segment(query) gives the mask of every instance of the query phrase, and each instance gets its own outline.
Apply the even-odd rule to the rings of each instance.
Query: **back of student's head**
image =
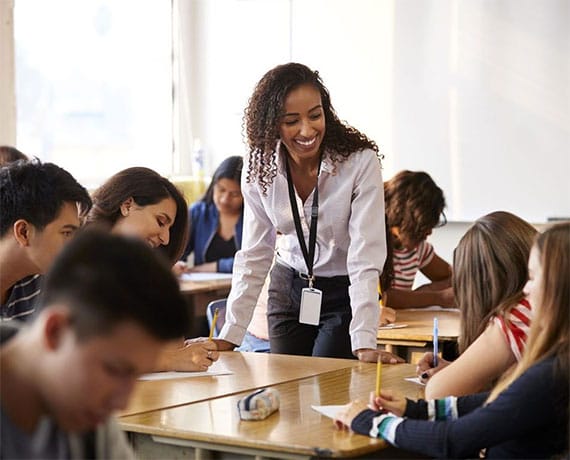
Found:
[[[42,289],[39,311],[52,305],[64,304],[71,310],[72,324],[79,339],[106,334],[117,324],[132,321],[141,326],[154,337],[165,340],[182,337],[190,328],[190,318],[177,282],[165,260],[143,242],[133,238],[119,236],[97,230],[89,229],[81,232],[71,241],[57,258],[47,275]]]
[[[151,169],[143,167],[132,167],[118,172],[109,179],[93,193],[93,206],[87,218],[88,225],[96,224],[100,227],[112,228],[121,216],[121,206],[127,199],[132,198],[137,205],[142,207],[156,204],[167,198],[172,198],[176,204],[176,215],[170,231],[170,237],[168,245],[160,247],[156,249],[162,253],[173,263],[179,260],[185,247],[188,236],[188,215],[187,204],[182,193],[167,179]]]
[[[522,219],[508,212],[499,211],[491,213],[476,220],[461,239],[454,252],[453,275],[453,284],[456,300],[462,316],[461,327],[460,351],[464,351],[485,329],[490,318],[495,315],[506,315],[510,309],[523,298],[523,291],[527,278],[527,262],[534,237],[538,230]]]
[[[385,210],[388,228],[398,227],[400,232],[406,236],[408,240],[412,240],[418,243],[424,240],[435,226],[440,223],[446,203],[442,189],[438,187],[429,174],[422,171],[415,171],[403,170],[384,183]]]
[[[221,179],[227,179],[234,180],[239,185],[241,182],[241,175],[243,167],[243,158],[240,156],[230,156],[222,161],[213,174],[212,179],[206,191],[202,200],[209,204],[213,203],[214,188],[217,182]]]
[[[4,166],[13,162],[20,160],[28,160],[27,156],[16,148],[10,146],[2,145],[0,148],[0,166]]]
[[[569,342],[570,338],[570,222],[552,225],[542,233],[536,235],[534,246],[538,253],[540,277],[533,279],[534,285],[532,289],[537,291],[536,301],[537,305],[533,305],[534,314],[526,347],[521,360],[513,372],[505,376],[492,391],[489,401],[493,399],[531,366],[535,363],[549,357],[555,357],[555,375],[565,381],[567,390],[569,376],[570,356]],[[568,391],[557,402],[560,410],[568,410]]]
[[[85,215],[91,206],[91,200],[86,189],[77,182],[70,173],[55,164],[42,162],[36,159],[29,161],[20,160],[0,168],[0,207],[1,211],[0,228],[0,237],[4,236],[17,220],[24,219],[41,231],[47,225],[58,217],[62,207],[66,203],[78,203],[81,216]]]

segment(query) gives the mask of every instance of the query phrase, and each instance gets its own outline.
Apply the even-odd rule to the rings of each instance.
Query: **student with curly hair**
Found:
[[[433,229],[441,224],[445,203],[443,192],[426,172],[403,170],[384,183],[384,192],[389,257],[382,276],[383,298],[384,305],[394,309],[437,305],[448,307],[455,306],[453,291],[451,287],[451,266],[436,254],[433,247],[427,240]],[[413,284],[418,271],[422,272],[431,282],[412,291]]]
[[[271,352],[291,354],[337,357],[357,357],[364,361],[377,361],[376,339],[379,316],[377,285],[386,255],[381,168],[377,145],[358,130],[340,121],[332,106],[330,96],[318,73],[301,64],[289,63],[272,68],[258,83],[245,111],[244,122],[249,149],[244,165],[242,188],[245,202],[243,242],[234,260],[232,289],[228,299],[226,321],[218,340],[218,349],[230,349],[241,343],[276,250],[276,262],[271,270],[267,312]],[[386,362],[398,361],[392,354],[382,352]]]

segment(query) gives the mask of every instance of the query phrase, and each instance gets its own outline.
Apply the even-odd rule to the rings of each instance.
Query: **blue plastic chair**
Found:
[[[206,310],[206,314],[209,328],[211,331],[213,319],[216,308],[220,309],[219,310],[218,315],[216,322],[214,326],[213,336],[217,337],[221,330],[225,322],[226,305],[227,300],[226,298],[213,301],[208,304]]]

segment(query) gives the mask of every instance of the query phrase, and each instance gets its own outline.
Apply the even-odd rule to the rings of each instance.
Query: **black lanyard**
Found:
[[[290,202],[297,235],[307,268],[309,287],[312,287],[314,279],[313,272],[314,256],[315,252],[318,214],[318,176],[320,172],[321,160],[319,160],[319,168],[317,174],[317,185],[315,186],[311,211],[311,219],[309,237],[309,248],[307,249],[301,225],[299,213],[296,200],[293,182],[291,176],[288,159],[285,155],[285,160],[288,186]]]

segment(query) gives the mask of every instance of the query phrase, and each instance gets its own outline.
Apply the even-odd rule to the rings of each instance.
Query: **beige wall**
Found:
[[[0,145],[15,145],[16,141],[16,107],[15,86],[14,61],[13,9],[14,7],[14,0],[0,0]]]

